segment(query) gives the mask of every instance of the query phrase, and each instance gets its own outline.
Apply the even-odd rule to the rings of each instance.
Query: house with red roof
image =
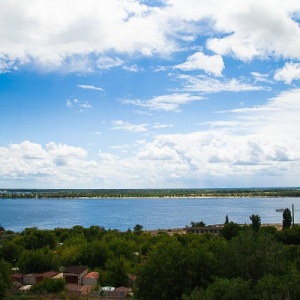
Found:
[[[85,275],[82,279],[82,284],[87,285],[96,285],[98,281],[99,275],[99,273],[97,272],[89,272],[89,273]]]

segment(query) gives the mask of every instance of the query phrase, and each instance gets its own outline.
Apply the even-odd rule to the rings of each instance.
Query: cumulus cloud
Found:
[[[216,76],[221,76],[224,68],[224,63],[222,57],[218,55],[208,56],[201,52],[198,52],[186,58],[188,59],[184,63],[174,66],[175,69],[179,69],[184,71],[188,71],[197,70],[199,69]]]
[[[179,111],[179,107],[182,105],[190,103],[190,102],[202,100],[204,99],[204,97],[188,94],[190,93],[174,93],[174,94],[158,96],[148,100],[134,99],[136,100],[122,100],[122,103],[127,104],[134,105],[150,109],[151,110],[177,111]]]
[[[297,20],[292,19],[292,12],[300,10],[298,5],[290,6],[287,2],[279,0],[273,1],[248,1],[243,1],[243,5],[237,5],[237,1],[230,1],[224,6],[222,10],[216,10],[213,17],[215,21],[215,29],[224,34],[222,37],[214,38],[210,38],[207,42],[207,48],[220,55],[232,55],[237,58],[245,61],[250,60],[255,57],[281,56],[287,58],[299,58],[299,47],[300,29]],[[291,45],[291,47],[286,47],[286,45]]]
[[[3,147],[0,148],[0,156],[1,168],[0,175],[2,179],[8,179],[19,180],[31,178],[35,187],[38,182],[40,182],[41,186],[46,185],[55,186],[55,184],[60,185],[63,181],[67,186],[67,184],[75,181],[84,179],[84,176],[95,166],[94,162],[85,160],[87,152],[82,148],[70,146],[62,144],[58,144],[51,142],[44,147],[39,144],[33,143],[29,141],[25,141],[19,144],[10,144],[7,148]]]
[[[230,122],[220,120],[210,124],[213,127],[184,134],[171,134],[157,135],[150,140],[138,140],[132,145],[124,145],[106,152],[99,151],[97,160],[89,160],[87,151],[81,148],[52,142],[44,146],[27,141],[5,147],[0,147],[1,178],[5,179],[20,180],[24,178],[33,178],[35,185],[39,183],[51,187],[59,187],[74,186],[78,184],[82,187],[130,188],[153,187],[185,187],[194,184],[198,186],[223,186],[242,187],[254,185],[259,186],[295,186],[299,183],[300,173],[300,125],[299,121],[300,105],[300,89],[295,89],[280,94],[268,100],[265,104],[222,112],[231,118]],[[139,132],[147,131],[146,124],[135,125],[119,120],[112,125],[117,129]]]
[[[282,69],[279,69],[275,72],[274,79],[278,81],[282,81],[286,83],[286,84],[290,84],[295,80],[299,80],[300,78],[300,63],[287,62]]]
[[[250,60],[256,57],[272,56],[293,59],[300,59],[299,3],[295,1],[274,0],[260,1],[245,0],[242,5],[238,0],[228,0],[225,5],[218,0],[206,1],[189,1],[184,3],[180,0],[168,0],[157,5],[149,5],[143,1],[119,0],[101,1],[91,0],[88,5],[82,0],[38,1],[32,0],[29,5],[22,0],[4,1],[0,5],[0,49],[1,57],[0,70],[4,72],[14,67],[20,67],[29,64],[45,69],[72,72],[89,72],[97,68],[106,69],[123,65],[125,56],[138,54],[144,56],[158,55],[165,57],[182,49],[182,42],[186,45],[194,41],[200,36],[204,38],[203,46],[217,54],[208,57],[199,52],[188,58],[180,67],[191,70],[191,63],[195,61],[199,68],[220,77],[223,68],[221,56],[230,55],[241,60]],[[213,65],[207,64],[208,59]]]

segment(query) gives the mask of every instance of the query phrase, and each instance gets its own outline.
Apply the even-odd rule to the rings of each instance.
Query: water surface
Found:
[[[58,227],[70,228],[75,225],[80,225],[87,227],[94,225],[102,226],[108,229],[117,229],[122,230],[133,229],[136,224],[141,224],[146,229],[158,229],[181,228],[193,222],[203,221],[207,224],[215,224],[224,223],[226,214],[230,220],[239,223],[250,223],[249,215],[256,214],[260,216],[263,223],[282,223],[282,214],[275,211],[279,208],[292,208],[293,203],[295,208],[295,223],[300,222],[300,198],[177,198],[121,198],[97,199],[93,198],[75,199],[0,199],[0,222],[3,227],[14,231],[21,231],[27,227],[37,227],[41,229],[52,229]]]

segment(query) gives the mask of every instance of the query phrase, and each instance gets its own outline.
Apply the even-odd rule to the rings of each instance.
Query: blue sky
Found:
[[[226,1],[176,0],[153,1],[117,0],[88,1],[76,0],[12,0],[0,2],[0,187],[5,188],[191,188],[299,186],[300,178],[300,2],[292,0],[230,0]]]

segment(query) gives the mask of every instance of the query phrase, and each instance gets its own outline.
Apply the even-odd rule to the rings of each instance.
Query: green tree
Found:
[[[228,224],[229,222],[229,218],[227,214],[225,218],[225,223],[223,224]]]
[[[53,232],[49,230],[40,230],[35,227],[32,228],[27,228],[21,233],[21,237],[20,238],[19,243],[23,243],[22,244],[25,249],[32,250],[41,248],[46,247],[48,247],[53,250],[56,244],[56,238],[54,232]]]
[[[25,273],[44,272],[57,269],[58,265],[57,266],[58,260],[56,254],[52,251],[50,251],[48,247],[43,249],[31,250],[24,250],[21,255],[17,264],[21,272]]]
[[[225,224],[221,230],[221,234],[226,240],[230,240],[234,237],[242,230],[242,227],[238,224],[231,221],[232,222],[228,222],[230,223]]]
[[[190,291],[197,286],[206,286],[214,271],[215,264],[214,255],[208,249],[206,243],[200,244],[200,238],[196,235],[190,235],[186,237],[171,237],[167,236],[149,252],[145,264],[141,266],[136,283],[137,290],[135,294],[138,300],[153,300],[157,299],[161,300],[180,299],[183,293]],[[201,240],[206,241],[203,237]]]
[[[240,232],[237,236],[230,240],[218,255],[219,268],[221,277],[234,278],[240,277],[245,280],[258,280],[266,274],[271,274],[276,275],[284,273],[286,271],[287,265],[284,255],[282,244],[275,240],[273,235],[265,233],[256,233],[253,231],[248,229]]]
[[[136,224],[134,227],[134,233],[139,234],[141,234],[143,231],[143,226],[139,224]]]
[[[255,286],[255,290],[256,294],[259,299],[291,299],[288,297],[289,293],[289,283],[287,282],[285,277],[279,276],[275,276],[271,274],[267,274],[261,278],[256,284]]]
[[[79,251],[80,251],[79,257],[78,260],[79,260],[81,265],[86,265],[92,268],[104,268],[106,262],[109,256],[109,249],[108,244],[104,241],[100,241],[96,240],[82,246]]]
[[[157,244],[149,254],[145,265],[141,266],[136,283],[137,289],[135,293],[137,299],[144,300],[153,300],[158,299],[163,300],[176,299],[180,299],[183,289],[183,275],[184,269],[182,263],[184,259],[183,247],[176,239],[169,237],[164,237],[164,242]]]
[[[129,273],[130,269],[130,265],[129,263],[124,256],[120,256],[122,257],[114,257],[107,260],[106,265],[106,270],[103,280],[102,278],[104,284],[106,285],[117,286],[123,286],[127,284],[128,279],[127,274]]]
[[[191,224],[191,227],[203,227],[207,225],[202,221],[199,222],[193,222],[189,223]]]
[[[260,230],[261,226],[261,220],[260,216],[252,214],[250,217],[250,219],[252,222],[251,226],[254,231],[257,232]]]
[[[278,239],[285,243],[285,244],[292,245],[300,245],[300,227],[299,225],[295,225],[295,226],[284,230],[278,231],[277,234]]]
[[[5,295],[5,291],[11,286],[11,279],[10,281],[11,270],[10,266],[7,262],[2,259],[0,259],[0,300],[4,299]]]
[[[37,293],[57,293],[61,292],[65,290],[65,280],[60,278],[56,279],[48,278],[44,278],[41,282],[33,285],[31,289],[32,292]]]
[[[246,300],[250,300],[255,299],[252,292],[251,287],[251,280],[246,281],[239,278],[228,279],[226,278],[217,278],[206,290],[196,289],[189,295],[184,295],[182,299],[185,300],[200,300],[198,299],[205,300],[239,300],[241,299]]]
[[[2,247],[0,247],[0,257],[1,257],[11,264],[14,265],[17,261],[22,251],[22,247],[14,242],[12,241],[6,241],[2,243]]]
[[[292,217],[291,212],[289,208],[286,208],[283,212],[283,216],[282,227],[283,229],[287,229],[291,227],[292,219]]]

